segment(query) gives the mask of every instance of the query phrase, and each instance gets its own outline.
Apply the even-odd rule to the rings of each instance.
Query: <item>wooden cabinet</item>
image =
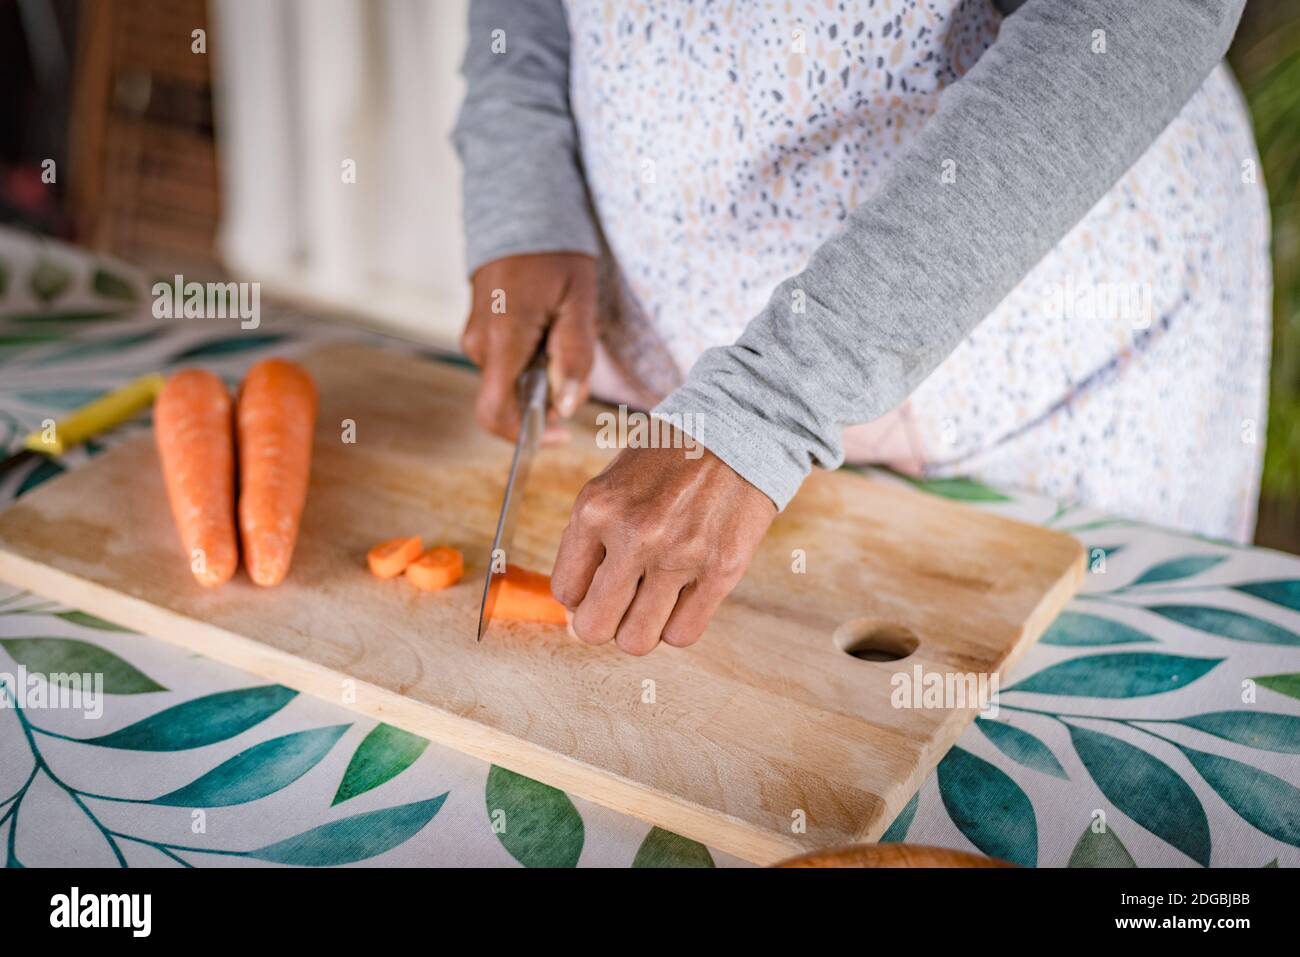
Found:
[[[175,269],[211,274],[218,270],[213,245],[219,214],[219,184],[214,136],[207,4],[202,0],[83,0],[80,6],[74,90],[69,133],[71,169],[69,203],[79,242],[161,270]],[[203,31],[201,51],[195,31]]]

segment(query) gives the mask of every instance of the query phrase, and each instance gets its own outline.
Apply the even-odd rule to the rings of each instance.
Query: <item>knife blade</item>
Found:
[[[512,545],[524,488],[544,429],[548,400],[548,388],[545,347],[546,341],[544,336],[536,354],[518,380],[521,414],[520,427],[506,484],[495,534],[489,554],[476,639],[481,641],[490,623],[507,562],[506,555]]]

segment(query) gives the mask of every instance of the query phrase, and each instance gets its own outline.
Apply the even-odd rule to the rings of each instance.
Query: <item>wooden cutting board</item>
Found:
[[[1042,633],[1083,578],[1083,549],[1069,537],[852,473],[815,473],[773,526],[745,578],[696,646],[632,658],[609,646],[591,649],[552,626],[498,622],[481,645],[474,638],[481,584],[511,449],[477,429],[471,414],[476,376],[453,367],[365,347],[336,345],[306,359],[322,390],[311,487],[293,570],[281,587],[263,591],[243,577],[211,592],[193,582],[172,524],[151,436],[141,436],[38,488],[0,514],[0,579],[363,713],[752,861],[764,864],[808,849],[877,839],[973,716],[973,708],[894,708],[890,700],[895,672],[999,673]],[[595,406],[588,406],[569,447],[540,452],[527,492],[512,561],[547,571],[577,490],[615,453],[595,446]],[[430,594],[367,574],[363,555],[378,540],[411,533],[464,550],[465,580],[446,592]],[[862,660],[843,649],[860,640],[901,661]],[[347,422],[355,422],[355,443],[343,441]]]

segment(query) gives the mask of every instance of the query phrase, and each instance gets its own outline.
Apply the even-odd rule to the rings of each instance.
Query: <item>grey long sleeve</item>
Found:
[[[900,403],[1067,233],[1134,163],[1195,93],[1227,50],[1245,0],[1029,0],[1002,23],[998,38],[964,77],[941,94],[939,106],[877,193],[853,211],[841,233],[818,248],[805,271],[783,282],[735,345],[705,351],[684,384],[654,410],[662,414],[695,413],[696,439],[784,508],[814,464],[833,468],[842,461],[841,427],[875,419]],[[1105,30],[1106,53],[1092,52],[1096,30]],[[955,161],[955,182],[941,182],[945,161]],[[798,290],[804,292],[805,312],[791,311]]]
[[[734,345],[705,351],[684,384],[654,410],[674,417],[689,413],[693,436],[783,508],[814,465],[833,468],[842,461],[841,428],[875,419],[900,403],[1071,229],[1144,152],[1192,96],[1227,51],[1245,0],[1027,0],[1002,25],[997,40],[966,75],[941,95],[938,109],[894,166],[879,191],[850,214],[841,233],[818,248],[805,271],[784,281]],[[495,208],[466,218],[472,251],[488,249],[484,236],[506,231],[493,223],[514,216],[517,229],[532,234],[523,205],[501,207],[487,194],[474,203]],[[577,215],[566,193],[556,191],[538,222],[556,221],[562,234],[545,248],[566,248]],[[512,193],[506,177],[466,171],[466,183],[492,184],[489,194]],[[465,63],[473,97],[476,81],[472,53]],[[1095,31],[1105,31],[1105,52],[1094,52]],[[498,7],[498,0],[476,0],[476,8]],[[552,51],[561,42],[553,36],[542,45]],[[954,182],[943,182],[945,168],[955,171]],[[468,166],[475,157],[461,146]]]
[[[598,255],[598,242],[579,162],[576,131],[569,107],[569,31],[561,0],[472,0],[469,15],[469,40],[462,70],[468,88],[452,137],[463,163],[463,209],[469,273],[488,261],[510,255],[537,252],[570,251]]]

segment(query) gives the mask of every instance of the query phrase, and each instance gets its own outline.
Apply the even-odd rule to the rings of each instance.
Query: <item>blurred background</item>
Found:
[[[465,0],[0,0],[0,224],[58,237],[138,264],[160,277],[182,271],[187,279],[246,278],[260,280],[264,294],[435,345],[454,346],[468,304],[459,218],[459,167],[447,137],[463,90],[457,71],[465,40]],[[1275,291],[1271,406],[1257,542],[1300,553],[1300,0],[1251,0],[1229,57],[1250,106],[1271,200]]]

